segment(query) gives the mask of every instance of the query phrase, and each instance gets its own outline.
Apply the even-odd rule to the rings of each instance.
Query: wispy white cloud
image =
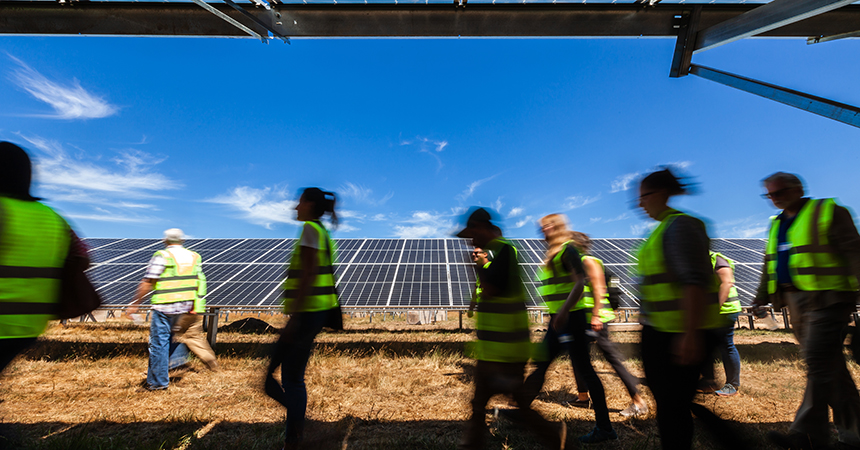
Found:
[[[596,223],[601,222],[602,218],[603,217],[593,217],[595,218],[590,218],[590,223],[592,224]]]
[[[526,225],[532,221],[533,216],[529,215],[516,222],[514,227],[512,228],[516,229],[521,228]]]
[[[500,174],[496,174],[489,177],[482,179],[474,181],[468,185],[466,189],[460,194],[456,196],[456,199],[462,202],[464,202],[473,195],[476,189],[483,184],[497,177]]]
[[[360,229],[351,225],[350,224],[341,222],[342,223],[339,223],[336,229],[337,231],[346,233],[348,232],[359,231]]]
[[[525,211],[525,209],[521,207],[515,207],[511,209],[507,215],[507,218],[513,218],[522,215]]]
[[[576,209],[582,207],[599,200],[601,196],[599,194],[596,196],[575,196],[567,197],[564,202],[562,206],[563,210],[569,210]]]
[[[350,182],[346,182],[341,187],[338,192],[341,196],[352,199],[359,203],[375,206],[383,205],[394,196],[394,192],[390,192],[381,198],[374,198],[373,194],[373,190],[364,186],[355,184]]]
[[[121,208],[144,209],[156,211],[159,209],[156,205],[152,204],[133,203],[128,202],[121,202],[116,205]]]
[[[654,221],[650,221],[648,222],[643,222],[636,224],[630,225],[630,230],[632,235],[637,237],[641,237],[655,228],[660,222]]]
[[[614,193],[628,190],[632,187],[632,183],[636,180],[641,176],[641,172],[633,172],[616,177],[611,183],[610,189],[610,193]]]
[[[342,210],[340,209],[336,211],[339,218],[346,218],[359,220],[363,220],[367,217],[366,214],[357,211],[349,210]]]
[[[370,217],[369,220],[374,221],[383,221],[388,220],[388,218],[385,214],[381,213],[379,213]]]
[[[129,216],[107,212],[102,212],[98,214],[71,213],[65,214],[69,218],[77,220],[86,220],[100,222],[131,223],[151,223],[155,219],[151,217]]]
[[[739,219],[732,220],[720,223],[717,228],[721,231],[719,236],[729,238],[764,238],[769,228],[769,222],[762,220],[758,215]]]
[[[455,227],[449,215],[426,211],[415,211],[409,218],[401,221],[393,227],[393,235],[400,238],[421,238],[448,237]]]
[[[68,153],[59,142],[38,137],[19,135],[40,152],[35,159],[35,178],[45,190],[67,196],[77,196],[81,202],[95,193],[136,198],[145,197],[155,197],[158,192],[181,188],[182,184],[160,173],[153,171],[154,167],[165,160],[136,150],[123,150],[107,164],[102,163],[96,158],[87,158],[86,152],[79,152],[74,156]]]
[[[497,212],[500,213],[504,205],[500,196],[496,201],[491,203],[490,206],[492,208]]]
[[[118,108],[112,105],[102,98],[89,92],[81,86],[79,81],[75,79],[66,85],[50,80],[40,73],[19,59],[9,55],[12,60],[18,64],[18,68],[11,71],[10,79],[37,99],[46,103],[54,109],[55,113],[42,115],[39,117],[66,119],[87,119],[108,117],[117,113]]]
[[[266,187],[261,189],[245,186],[238,186],[227,193],[204,201],[224,205],[240,213],[241,218],[253,224],[260,225],[268,229],[273,229],[274,225],[280,223],[296,223],[294,209],[297,203],[290,198],[285,186]]]
[[[444,166],[440,156],[438,154],[444,151],[444,149],[450,144],[445,140],[438,140],[425,137],[417,136],[414,140],[400,139],[400,146],[408,146],[417,145],[419,153],[426,153],[432,156],[436,160],[438,165],[437,170],[441,169]]]

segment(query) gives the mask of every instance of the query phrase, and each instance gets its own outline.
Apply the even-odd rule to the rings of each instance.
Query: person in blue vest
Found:
[[[501,230],[493,221],[493,215],[487,209],[477,208],[468,213],[465,227],[456,237],[471,239],[474,246],[493,253],[493,260],[487,267],[476,267],[481,285],[481,292],[477,299],[476,328],[477,340],[471,344],[471,355],[476,361],[474,385],[475,389],[471,404],[471,415],[458,448],[462,450],[474,450],[483,449],[486,436],[485,410],[487,402],[496,394],[511,394],[519,407],[521,415],[530,429],[548,449],[563,449],[566,441],[566,426],[563,422],[558,425],[552,424],[531,408],[531,399],[523,387],[525,367],[532,354],[525,298],[527,294],[521,277],[516,248],[502,236]]]
[[[838,448],[860,449],[860,395],[846,364],[843,348],[843,330],[856,308],[860,270],[860,238],[850,211],[831,198],[813,199],[806,197],[802,181],[794,174],[776,172],[763,180],[764,194],[781,212],[771,220],[761,281],[754,302],[756,308],[772,303],[775,308],[788,307],[793,331],[799,343],[807,370],[807,382],[802,403],[787,433],[771,432],[768,437],[778,446],[788,449],[808,449],[829,448],[831,438],[829,414],[831,408],[838,436]]]
[[[0,270],[0,374],[17,355],[32,345],[45,330],[50,320],[55,318],[59,308],[62,270],[67,259],[76,258],[86,267],[89,263],[86,247],[80,240],[64,218],[30,194],[32,167],[30,157],[21,147],[9,142],[0,142],[0,231],[0,265],[4,270]]]
[[[307,391],[304,379],[307,366],[313,347],[314,340],[324,327],[342,329],[342,318],[337,294],[334,273],[335,251],[333,242],[321,219],[326,214],[333,226],[337,226],[338,219],[335,211],[336,197],[334,193],[311,187],[303,190],[296,208],[296,220],[304,222],[299,239],[290,258],[284,289],[284,312],[290,316],[288,323],[282,330],[269,364],[265,379],[265,392],[287,409],[284,449],[300,448],[304,439],[305,418],[307,406]],[[281,366],[281,385],[271,376]]]

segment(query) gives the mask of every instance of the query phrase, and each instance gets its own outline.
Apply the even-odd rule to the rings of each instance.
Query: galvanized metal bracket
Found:
[[[290,39],[277,31],[271,26],[265,23],[254,15],[247,11],[243,8],[234,2],[230,0],[223,0],[226,4],[230,6],[236,10],[255,23],[259,25],[267,30],[272,33],[272,35],[284,41],[285,43],[290,44]]]
[[[690,73],[709,80],[769,99],[825,117],[856,127],[860,128],[860,108],[831,100],[771,84],[703,66],[692,64],[690,68]]]
[[[686,76],[688,74],[693,53],[693,45],[696,39],[696,35],[702,9],[701,5],[696,5],[693,9],[683,13],[679,19],[678,30],[678,34],[672,64],[670,71],[670,77],[675,78]]]

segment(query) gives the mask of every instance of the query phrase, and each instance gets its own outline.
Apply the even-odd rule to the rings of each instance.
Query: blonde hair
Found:
[[[588,235],[582,232],[576,231],[571,231],[571,239],[581,254],[589,254],[592,246],[592,241]]]
[[[544,223],[550,221],[556,222],[558,230],[555,235],[547,240],[548,245],[544,262],[547,267],[551,266],[552,259],[560,252],[564,243],[572,239],[573,239],[573,233],[568,227],[568,221],[566,216],[562,214],[550,214],[543,217],[538,221],[542,228]]]

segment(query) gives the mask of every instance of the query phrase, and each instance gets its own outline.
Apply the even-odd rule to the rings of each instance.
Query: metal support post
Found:
[[[697,5],[688,13],[682,15],[678,30],[678,34],[670,73],[670,77],[675,78],[682,77],[688,75],[692,57],[695,40],[702,9],[702,5]]]
[[[785,327],[786,330],[789,330],[790,328],[789,316],[788,309],[784,306],[782,309],[782,314]]]
[[[461,310],[459,312],[458,310],[459,321],[458,331],[463,331],[463,311]]]

